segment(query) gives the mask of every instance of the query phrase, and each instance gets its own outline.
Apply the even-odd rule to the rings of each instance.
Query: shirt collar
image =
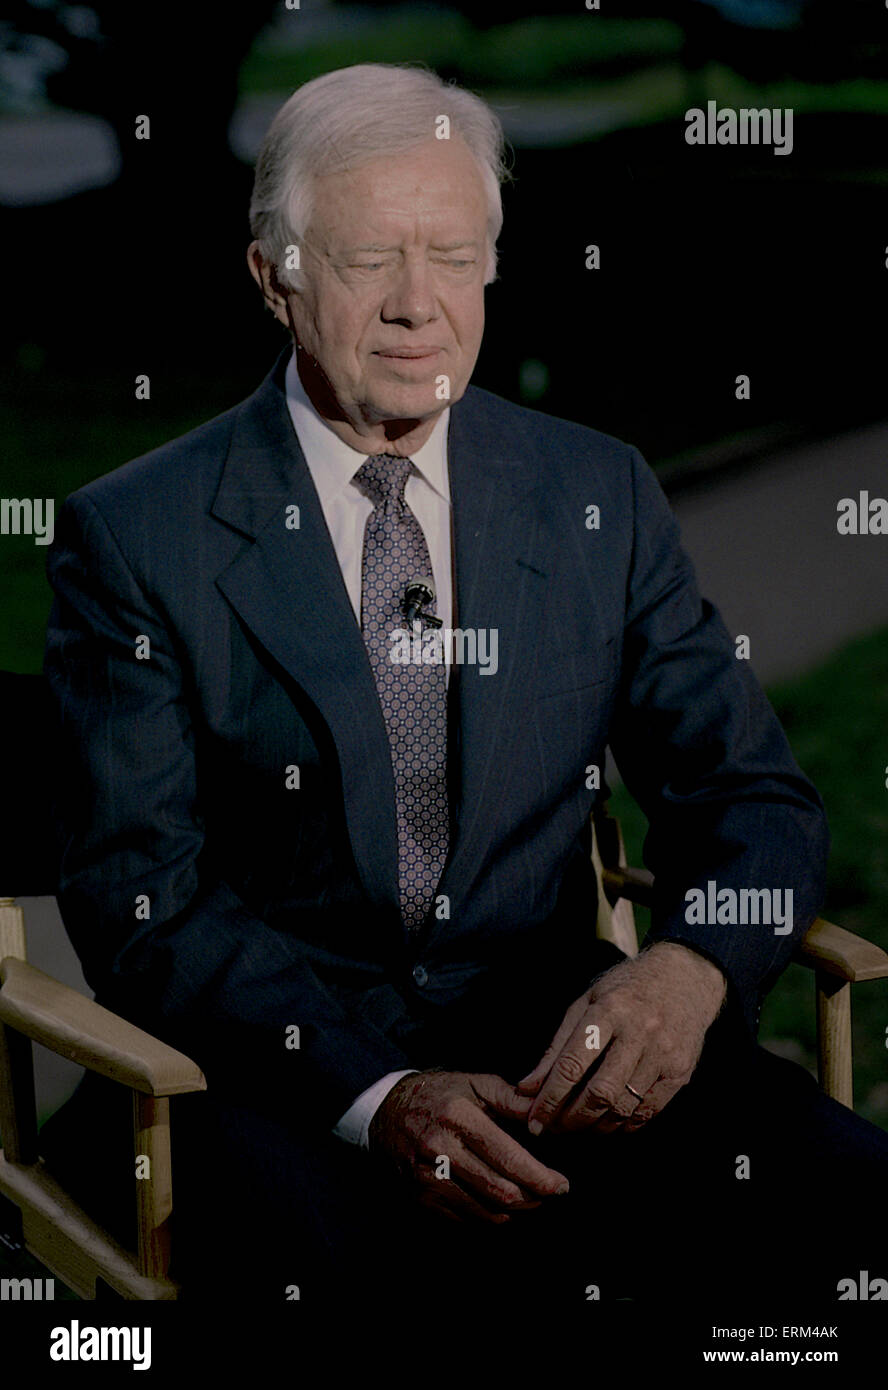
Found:
[[[304,454],[322,505],[350,484],[351,479],[368,455],[353,448],[339,437],[319,414],[308,397],[299,375],[294,351],[287,365],[285,380],[287,404],[293,425]],[[450,411],[448,406],[439,416],[427,441],[410,456],[414,465],[428,483],[441,497],[450,503],[450,487],[447,463],[447,441]]]

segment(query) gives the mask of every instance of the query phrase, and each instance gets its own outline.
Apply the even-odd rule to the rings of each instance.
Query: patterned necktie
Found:
[[[402,605],[408,583],[433,575],[429,552],[422,528],[404,499],[405,486],[412,469],[411,459],[382,454],[369,457],[352,479],[375,504],[364,532],[361,625],[389,737],[396,794],[399,849],[399,879],[402,916],[409,931],[418,931],[426,917],[448,853],[449,823],[447,784],[447,672],[443,662],[399,664],[393,660],[393,631],[408,631]]]

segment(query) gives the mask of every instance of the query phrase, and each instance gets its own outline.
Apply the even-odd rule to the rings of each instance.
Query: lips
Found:
[[[376,350],[376,355],[398,359],[409,360],[420,359],[435,355],[442,350],[438,347],[428,346],[430,347],[398,348]]]

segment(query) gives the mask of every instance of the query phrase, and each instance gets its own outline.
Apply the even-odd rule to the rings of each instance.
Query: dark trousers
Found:
[[[770,1298],[836,1301],[839,1279],[888,1275],[885,1193],[888,1189],[888,1134],[825,1097],[807,1071],[754,1045],[729,1011],[713,1024],[692,1081],[637,1133],[545,1135],[535,1139],[519,1126],[509,1129],[531,1152],[570,1179],[570,1193],[515,1216],[508,1227],[449,1221],[416,1205],[382,1159],[297,1122],[299,1096],[280,1096],[277,1110],[232,1104],[219,1091],[171,1100],[174,1193],[172,1274],[183,1281],[183,1299],[277,1304],[297,1297],[305,1308],[428,1308],[430,1300],[471,1313],[490,1305],[567,1307],[627,1297],[660,1304]],[[44,1154],[98,1218],[109,1221],[122,1241],[132,1242],[132,1158],[128,1094],[100,1079],[91,1081],[42,1131]],[[514,1083],[537,1061],[569,999],[536,1018],[511,996],[511,1007],[478,1016],[489,1045],[478,1044],[476,1071],[496,1071]],[[459,1054],[441,1055],[439,1065],[463,1067],[473,1049],[469,1019],[462,1019]],[[90,1131],[106,1137],[86,1145]]]
[[[570,1193],[514,1217],[509,1227],[451,1222],[406,1200],[400,1182],[369,1155],[333,1137],[310,1146],[294,1144],[289,1125],[252,1111],[219,1106],[208,1124],[214,1138],[199,1167],[187,1158],[176,1181],[185,1224],[182,1268],[189,1298],[229,1296],[275,1302],[296,1285],[301,1301],[327,1307],[428,1305],[429,1296],[469,1311],[494,1301],[513,1307],[542,1302],[559,1307],[623,1297],[687,1304],[689,1296],[721,1302],[770,1297],[836,1302],[838,1280],[866,1271],[888,1278],[885,1211],[888,1174],[888,1135],[824,1096],[806,1071],[757,1047],[732,1052],[715,1036],[688,1086],[648,1125],[635,1133],[532,1136],[509,1128],[532,1153],[570,1179]]]

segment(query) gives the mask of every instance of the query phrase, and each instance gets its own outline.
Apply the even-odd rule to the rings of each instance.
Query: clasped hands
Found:
[[[542,1163],[496,1122],[495,1117],[526,1124],[530,1133],[568,1133],[594,1128],[600,1133],[637,1130],[657,1115],[689,1080],[699,1060],[707,1030],[721,1008],[726,992],[725,976],[711,961],[678,943],[658,942],[603,974],[570,1007],[537,1066],[514,1086],[497,1075],[433,1070],[408,1075],[397,1082],[374,1115],[369,1134],[370,1151],[385,1154],[412,1188],[419,1203],[454,1221],[477,1219],[502,1225],[514,1212],[536,1208],[548,1197],[569,1190],[565,1176]],[[448,1179],[441,1181],[442,1159],[447,1159]]]

